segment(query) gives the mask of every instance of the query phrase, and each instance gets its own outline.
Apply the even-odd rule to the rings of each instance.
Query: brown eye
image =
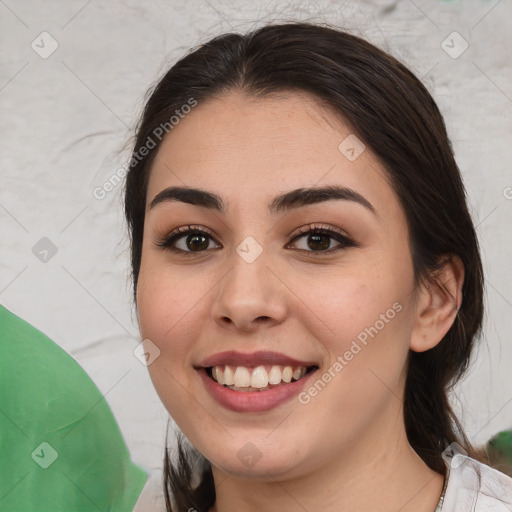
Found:
[[[308,227],[299,229],[299,234],[295,236],[289,246],[297,240],[305,239],[305,247],[298,249],[304,252],[309,252],[316,255],[332,254],[333,252],[350,247],[355,247],[358,245],[342,232],[331,227],[306,226]],[[214,241],[212,235],[203,229],[188,226],[186,227],[178,228],[164,238],[156,243],[157,246],[167,249],[179,254],[188,255],[192,255],[195,253],[202,253],[208,250],[210,245],[210,241]],[[339,243],[333,248],[331,245],[333,239]],[[218,244],[215,248],[221,248]]]
[[[199,251],[207,249],[209,244],[208,237],[201,234],[192,234],[185,237],[185,246],[193,251]]]
[[[209,233],[202,229],[194,228],[190,225],[185,228],[178,228],[172,232],[162,240],[156,242],[156,245],[165,249],[168,249],[178,253],[189,254],[203,252],[208,249],[210,242],[213,238]],[[182,246],[177,246],[178,242]]]
[[[292,242],[300,239],[305,238],[305,247],[299,249],[303,251],[324,254],[330,254],[338,250],[348,247],[353,247],[358,245],[340,231],[337,230],[330,227],[315,227],[308,226],[307,229],[303,229],[299,230],[299,235],[294,238]],[[332,239],[336,240],[339,244],[333,248],[331,246]]]

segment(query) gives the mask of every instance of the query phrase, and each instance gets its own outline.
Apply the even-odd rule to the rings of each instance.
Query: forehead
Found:
[[[180,120],[163,140],[153,163],[148,186],[147,204],[164,188],[171,186],[199,187],[213,192],[226,199],[227,209],[235,212],[244,204],[259,208],[281,192],[303,187],[339,185],[353,189],[367,198],[378,209],[396,200],[383,167],[367,146],[356,159],[352,158],[364,148],[349,123],[324,106],[312,95],[302,92],[292,92],[273,94],[260,98],[248,96],[239,91],[234,91],[199,104]]]

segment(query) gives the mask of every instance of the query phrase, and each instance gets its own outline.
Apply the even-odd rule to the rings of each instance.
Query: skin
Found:
[[[337,147],[353,131],[349,125],[306,93],[290,92],[258,99],[233,91],[195,107],[165,138],[154,160],[148,187],[147,204],[166,186],[192,186],[216,193],[230,205],[226,214],[179,202],[164,203],[146,212],[141,268],[138,282],[137,305],[142,339],[149,339],[162,351],[148,369],[162,402],[191,443],[212,463],[217,499],[212,511],[330,511],[433,512],[442,491],[443,476],[429,469],[407,442],[403,419],[403,394],[409,350],[425,351],[437,344],[452,325],[460,303],[464,269],[456,256],[447,263],[434,283],[415,286],[405,215],[381,164],[368,146],[355,161],[349,161]],[[274,350],[302,360],[318,360],[318,376],[328,370],[364,329],[372,326],[396,302],[403,308],[307,405],[293,399],[266,413],[238,413],[222,408],[210,397],[193,366],[206,357],[223,350]],[[331,200],[271,216],[266,207],[276,195],[296,188],[339,184],[354,189],[372,204],[377,214],[350,200]],[[339,228],[358,244],[324,256],[309,242],[307,234],[293,241],[297,229],[311,223]],[[192,254],[185,256],[157,247],[154,242],[187,223],[210,229],[213,235],[206,250],[193,252],[184,236],[174,244]],[[235,250],[250,235],[262,246],[263,253],[249,265]],[[246,467],[236,455],[249,442],[256,446],[262,456],[252,467]],[[331,249],[340,243],[328,238]]]

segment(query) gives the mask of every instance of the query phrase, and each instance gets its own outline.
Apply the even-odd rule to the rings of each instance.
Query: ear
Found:
[[[431,349],[439,343],[452,326],[462,302],[462,289],[464,278],[464,266],[460,258],[456,255],[449,255],[441,267],[420,285],[416,305],[416,312],[410,345],[411,350],[421,352]]]

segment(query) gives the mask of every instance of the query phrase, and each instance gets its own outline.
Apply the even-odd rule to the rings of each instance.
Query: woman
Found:
[[[125,189],[125,212],[130,231],[134,296],[150,374],[160,398],[191,446],[179,445],[179,466],[172,465],[166,452],[164,483],[167,510],[225,512],[234,510],[413,511],[512,510],[512,480],[471,457],[474,453],[451,408],[446,392],[467,368],[482,321],[482,267],[474,227],[467,208],[464,188],[440,112],[424,86],[397,60],[365,41],[333,28],[306,23],[268,25],[246,35],[224,34],[197,48],[175,64],[153,89],[139,124]]]

